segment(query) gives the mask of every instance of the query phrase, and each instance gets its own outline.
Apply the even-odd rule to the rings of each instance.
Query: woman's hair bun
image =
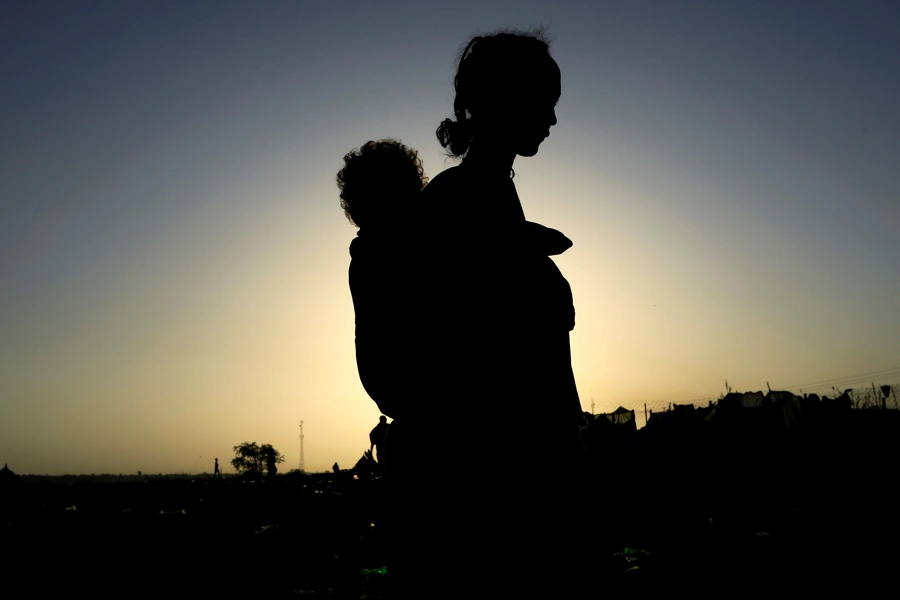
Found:
[[[461,156],[465,154],[471,142],[470,119],[463,121],[454,121],[448,118],[441,122],[436,131],[436,135],[442,147],[449,149],[450,153],[455,156]]]

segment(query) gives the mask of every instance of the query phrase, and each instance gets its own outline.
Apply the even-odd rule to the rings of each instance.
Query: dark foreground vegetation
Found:
[[[893,410],[836,410],[786,429],[771,404],[757,413],[733,413],[713,420],[700,411],[674,411],[639,431],[603,427],[588,438],[591,457],[584,500],[574,508],[584,515],[582,530],[572,534],[594,566],[584,574],[599,598],[747,598],[774,595],[852,594],[861,598],[893,596],[899,556],[894,543],[900,530],[895,482],[900,412]],[[387,564],[385,480],[343,471],[336,474],[287,474],[269,480],[147,477],[114,483],[85,480],[60,484],[29,477],[3,482],[0,520],[6,585],[18,592],[9,597],[89,594],[93,597],[316,598],[388,598],[390,576],[380,570]],[[434,564],[435,587],[467,567],[464,547],[455,565]],[[422,525],[440,534],[441,511],[422,511]],[[534,473],[534,486],[555,486],[554,473]],[[452,477],[453,468],[435,464],[434,476]],[[534,564],[522,565],[522,577],[540,566],[538,556]]]

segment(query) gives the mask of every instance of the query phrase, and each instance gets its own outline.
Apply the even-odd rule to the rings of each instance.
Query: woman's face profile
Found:
[[[560,95],[558,78],[556,82],[546,82],[538,89],[524,98],[519,111],[519,126],[517,130],[515,151],[517,155],[527,157],[536,155],[540,145],[550,134],[550,128],[558,123],[555,108]]]
[[[494,122],[490,128],[500,141],[518,156],[529,157],[536,155],[542,142],[549,136],[551,127],[557,124],[555,108],[560,96],[561,89],[560,72],[554,61],[547,56],[548,63],[532,70],[518,79],[515,84],[493,108],[489,120]]]

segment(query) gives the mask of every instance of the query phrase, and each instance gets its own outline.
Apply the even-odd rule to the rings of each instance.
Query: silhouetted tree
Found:
[[[234,447],[235,455],[231,462],[234,469],[240,474],[249,473],[260,475],[266,470],[269,453],[274,453],[275,463],[285,462],[282,454],[273,448],[271,444],[267,444],[259,445],[255,442],[245,442]]]

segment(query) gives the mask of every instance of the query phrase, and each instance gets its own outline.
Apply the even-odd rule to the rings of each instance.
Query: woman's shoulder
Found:
[[[459,166],[455,166],[446,169],[430,179],[422,192],[425,197],[437,197],[455,193],[468,184],[465,170]]]
[[[509,180],[497,182],[488,181],[476,170],[460,165],[446,169],[432,178],[422,192],[422,212],[431,223],[479,224],[488,226],[503,218],[502,212],[513,203],[521,213],[516,192]]]
[[[421,203],[419,215],[429,226],[434,234],[438,233],[469,214],[467,199],[471,201],[472,187],[467,180],[465,170],[457,166],[447,169],[432,177],[421,193]]]

